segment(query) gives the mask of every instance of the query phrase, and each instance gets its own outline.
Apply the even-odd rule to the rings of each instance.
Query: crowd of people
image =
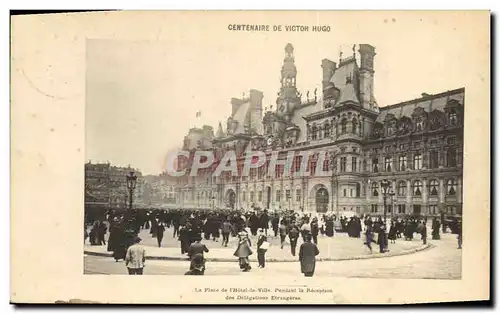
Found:
[[[245,272],[252,270],[249,258],[252,254],[252,237],[256,239],[257,257],[260,269],[265,267],[265,254],[269,247],[268,236],[280,237],[281,249],[284,249],[287,236],[290,247],[290,255],[296,256],[299,236],[303,240],[298,252],[302,272],[306,277],[314,274],[315,256],[319,254],[318,243],[318,235],[332,237],[339,232],[354,238],[364,237],[363,241],[371,253],[373,243],[377,243],[380,253],[388,252],[388,241],[394,242],[398,239],[412,241],[415,234],[419,234],[423,244],[427,244],[427,217],[406,217],[390,218],[390,225],[388,233],[382,217],[372,217],[367,215],[347,217],[330,214],[310,214],[288,210],[277,213],[261,210],[248,211],[227,209],[213,210],[172,209],[168,210],[151,209],[120,212],[112,210],[107,213],[103,221],[95,220],[89,230],[85,225],[85,242],[88,237],[91,245],[106,245],[105,236],[109,228],[109,235],[107,249],[116,261],[124,260],[127,265],[141,266],[140,260],[133,263],[130,260],[146,258],[136,249],[141,240],[138,235],[141,229],[146,229],[157,241],[158,247],[161,247],[166,229],[173,229],[173,237],[178,239],[181,254],[186,254],[191,262],[187,275],[203,275],[206,267],[204,253],[209,251],[206,245],[201,242],[203,239],[221,243],[221,247],[227,247],[231,237],[237,238],[237,246],[233,255],[238,258],[240,269]],[[446,220],[442,215],[441,219],[432,218],[432,240],[440,240],[440,227],[444,231],[449,227],[453,233],[458,235],[458,248],[461,248],[461,221],[455,218]],[[129,273],[136,274],[140,273],[129,269]]]

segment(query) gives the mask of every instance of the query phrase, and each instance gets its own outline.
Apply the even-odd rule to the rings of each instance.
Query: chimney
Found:
[[[327,89],[332,86],[333,86],[333,83],[330,83],[330,79],[331,80],[336,69],[336,63],[332,61],[327,59],[323,59],[322,61],[322,65],[321,66],[323,70],[323,77],[322,81],[323,91]]]
[[[262,104],[263,96],[263,92],[254,89],[250,89],[250,97],[251,119],[251,123],[253,128],[257,133],[262,134],[263,132],[262,120],[263,118],[263,109]]]
[[[361,62],[359,72],[359,86],[360,98],[361,104],[363,108],[368,109],[375,110],[374,105],[374,100],[373,96],[374,92],[373,88],[374,78],[374,58],[376,54],[373,46],[366,44],[360,44],[358,52],[359,52]]]

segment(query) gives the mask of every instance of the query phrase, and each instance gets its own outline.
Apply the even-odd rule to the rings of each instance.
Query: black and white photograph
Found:
[[[485,275],[489,270],[489,145],[489,58],[489,34],[481,32],[489,15],[485,12],[280,12],[127,11],[73,15],[72,26],[55,30],[56,20],[45,17],[33,24],[61,33],[51,41],[71,40],[74,49],[53,48],[51,68],[72,63],[76,69],[61,80],[79,77],[79,90],[53,90],[38,81],[22,53],[37,48],[26,41],[17,49],[21,80],[30,91],[51,104],[52,116],[28,108],[14,116],[29,121],[47,121],[36,146],[65,147],[69,155],[54,157],[33,153],[38,166],[25,169],[42,172],[43,181],[37,181],[36,200],[59,191],[43,217],[52,217],[46,229],[66,240],[50,260],[68,261],[61,272],[82,283],[72,298],[102,302],[201,303],[421,303],[460,300],[488,292]],[[164,281],[174,283],[149,295],[118,293],[128,285],[155,286]],[[77,61],[63,62],[72,55]],[[27,204],[20,195],[18,204]],[[470,285],[481,287],[471,292]]]
[[[310,59],[312,47],[289,42],[280,47],[276,42],[257,55],[237,49],[231,57],[247,60],[238,68],[225,69],[211,82],[216,69],[198,49],[211,50],[216,46],[194,45],[180,60],[172,56],[168,43],[87,40],[86,139],[84,254],[86,274],[193,275],[252,275],[241,273],[293,274],[300,276],[461,279],[464,108],[466,90],[452,72],[442,73],[438,85],[431,77],[413,82],[399,103],[386,103],[391,89],[377,89],[384,81],[403,80],[387,57],[378,57],[386,51],[403,55],[408,47],[400,46],[342,43],[338,45],[322,43],[323,58]],[[422,58],[415,64],[418,78],[439,61]],[[192,77],[170,75],[169,67],[185,62]],[[260,25],[230,25],[229,29],[241,28],[258,33]],[[240,94],[220,94],[244,84],[249,87]],[[183,104],[172,101],[184,95]],[[305,31],[308,26],[290,26]],[[263,62],[270,67],[258,68]],[[221,53],[219,58],[231,58]]]

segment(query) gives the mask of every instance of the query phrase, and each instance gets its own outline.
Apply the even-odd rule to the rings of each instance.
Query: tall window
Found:
[[[413,182],[413,195],[416,196],[421,196],[422,194],[422,182],[418,180],[417,180]]]
[[[294,162],[295,168],[295,172],[299,172],[301,167],[302,160],[302,156],[296,156],[295,159],[295,164]]]
[[[347,158],[345,157],[341,157],[340,160],[340,170],[341,172],[345,172],[346,170],[346,166],[347,160],[346,162]]]
[[[301,191],[300,189],[296,189],[296,194],[295,192],[296,198],[296,202],[301,202]]]
[[[372,164],[373,172],[379,172],[378,165],[378,158],[373,158],[372,160]]]
[[[399,170],[401,171],[405,171],[407,166],[407,159],[406,155],[401,155],[403,156],[399,156]]]
[[[447,167],[455,167],[457,166],[456,155],[456,150],[453,148],[448,148],[447,151]]]
[[[420,153],[416,153],[414,156],[413,160],[414,162],[414,170],[421,170],[422,168],[422,155]]]
[[[330,163],[328,156],[327,155],[323,163],[323,171],[329,171],[329,167]]]
[[[343,192],[343,197],[346,197],[347,195],[347,191],[344,187]]]
[[[281,200],[281,190],[277,190],[276,193],[276,202],[280,202]]]
[[[458,119],[457,114],[455,110],[452,110],[449,114],[449,121],[450,125],[454,126],[457,125]]]
[[[316,125],[313,125],[312,128],[312,140],[316,140],[317,138],[318,129],[317,129]]]
[[[429,205],[429,214],[432,215],[437,215],[438,213],[438,209],[437,205]]]
[[[392,157],[385,157],[385,171],[390,172],[392,171]]]
[[[347,120],[345,117],[343,120],[342,118],[341,125],[341,134],[343,134],[347,133]]]
[[[376,204],[372,204],[371,207],[371,213],[377,213],[378,211],[378,205]]]
[[[352,121],[352,133],[355,134],[357,133],[357,120],[354,118]]]
[[[407,183],[404,181],[400,181],[398,184],[397,189],[398,195],[401,196],[406,196],[407,192]]]
[[[250,202],[254,202],[255,197],[255,193],[256,192],[252,191],[250,193]]]
[[[446,183],[446,191],[447,195],[456,195],[457,186],[457,182],[453,179],[448,179]]]
[[[358,197],[360,197],[361,191],[361,185],[360,183],[356,183],[356,192],[355,196]]]
[[[317,163],[316,161],[311,161],[310,164],[310,170],[311,176],[314,176],[315,174]]]
[[[406,208],[405,204],[399,204],[398,207],[398,214],[405,214],[406,210]]]
[[[245,202],[246,202],[246,192],[242,192],[242,201]]]
[[[258,191],[258,202],[262,202],[262,198],[263,194],[262,191]]]
[[[324,127],[324,137],[326,138],[330,136],[330,124],[327,122]]]
[[[284,167],[284,165],[276,165],[275,171],[276,175],[276,178],[281,178],[283,173]]]
[[[366,160],[363,160],[362,164],[363,170],[364,171],[366,171],[367,165]]]
[[[431,151],[430,153],[429,168],[432,169],[438,168],[439,164],[439,161],[438,156],[439,156],[437,151]]]
[[[439,188],[439,184],[437,180],[431,180],[429,183],[429,193],[434,196],[438,195]]]
[[[357,172],[357,159],[356,157],[352,157],[352,172]]]
[[[291,192],[288,188],[285,192],[286,200],[290,200],[291,198]]]
[[[378,184],[377,182],[373,182],[371,186],[372,192],[372,196],[377,196],[379,195],[378,188]]]

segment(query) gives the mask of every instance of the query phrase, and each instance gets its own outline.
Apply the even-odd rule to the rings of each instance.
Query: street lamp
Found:
[[[386,205],[387,196],[390,196],[392,200],[392,195],[393,197],[394,193],[390,187],[391,184],[389,180],[385,179],[381,181],[381,185],[383,197],[384,205],[384,224],[386,224],[387,210],[387,203]]]
[[[126,176],[127,186],[129,193],[129,208],[130,212],[132,210],[133,198],[133,191],[134,191],[136,187],[137,177],[133,171],[130,171],[129,175]]]

